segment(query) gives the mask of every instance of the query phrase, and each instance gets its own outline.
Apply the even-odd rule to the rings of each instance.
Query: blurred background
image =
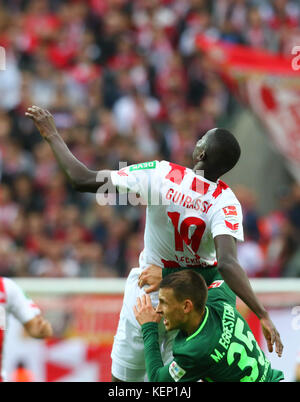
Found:
[[[191,155],[196,141],[209,129],[219,126],[232,130],[241,144],[242,154],[239,164],[224,179],[234,190],[243,207],[245,242],[239,245],[239,260],[250,278],[300,278],[300,100],[300,74],[291,67],[292,48],[300,44],[300,2],[285,0],[84,0],[0,0],[0,45],[6,50],[6,69],[0,72],[0,276],[34,278],[122,278],[127,276],[130,269],[138,264],[138,256],[143,247],[145,208],[129,206],[112,206],[98,207],[94,194],[83,194],[73,191],[60,171],[49,147],[40,137],[31,120],[23,117],[28,106],[35,105],[49,109],[54,116],[59,131],[73,153],[91,169],[119,169],[119,161],[133,163],[163,159],[192,167]],[[118,313],[119,305],[114,304],[114,314]]]

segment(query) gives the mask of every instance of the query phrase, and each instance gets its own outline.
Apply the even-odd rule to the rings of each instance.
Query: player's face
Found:
[[[164,319],[164,324],[167,331],[181,328],[185,321],[184,307],[184,303],[177,300],[174,295],[173,289],[167,288],[163,288],[159,290],[159,304],[156,311],[160,314],[162,314]]]
[[[193,158],[194,162],[200,161],[199,160],[199,156],[205,149],[207,145],[208,140],[210,135],[213,135],[217,128],[215,128],[206,132],[196,144],[196,145],[193,152]]]

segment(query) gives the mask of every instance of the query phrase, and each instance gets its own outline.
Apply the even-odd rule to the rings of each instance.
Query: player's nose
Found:
[[[162,310],[160,304],[161,303],[159,303],[156,309],[156,313],[161,314],[162,314]]]

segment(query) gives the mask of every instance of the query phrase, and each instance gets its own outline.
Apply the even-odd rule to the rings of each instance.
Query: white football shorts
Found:
[[[137,298],[145,294],[144,289],[139,288],[138,283],[139,277],[142,271],[142,268],[132,268],[126,282],[123,303],[116,335],[115,336],[111,355],[112,361],[112,375],[121,381],[130,382],[143,382],[146,378],[145,362],[144,351],[144,344],[140,325],[134,316],[133,307],[136,303]],[[172,344],[178,330],[167,332],[163,324],[163,319],[159,324],[159,341],[161,348],[162,359],[165,365],[172,361]],[[150,293],[150,295],[154,309],[158,304],[158,291]]]

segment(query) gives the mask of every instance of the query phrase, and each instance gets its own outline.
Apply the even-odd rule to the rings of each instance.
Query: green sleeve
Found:
[[[169,366],[164,366],[161,355],[158,339],[158,324],[153,322],[149,322],[142,325],[142,331],[144,342],[144,348],[146,369],[147,375],[150,382],[172,382],[174,381],[169,372]]]
[[[226,283],[225,281],[218,281],[220,282],[219,286],[215,287],[210,287],[208,290],[208,298],[207,300],[209,304],[214,304],[214,305],[219,302],[225,302],[233,306],[234,307],[236,307],[236,296]]]

